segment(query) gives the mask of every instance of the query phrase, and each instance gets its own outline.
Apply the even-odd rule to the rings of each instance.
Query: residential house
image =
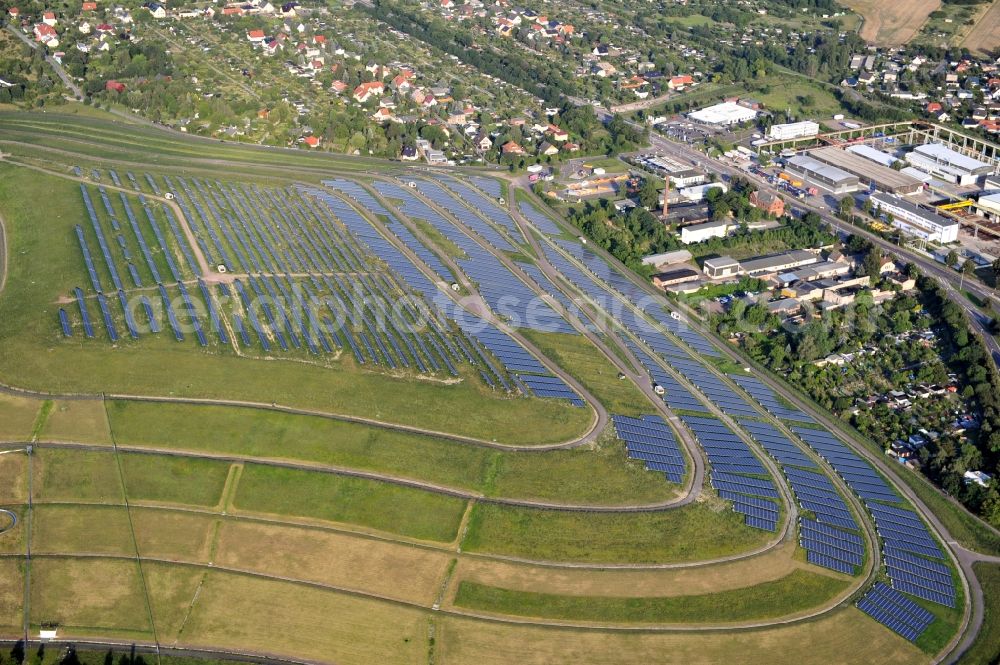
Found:
[[[43,12],[43,18],[42,23],[51,27],[54,27],[57,23],[57,19],[55,13],[50,11]]]
[[[377,97],[383,94],[385,86],[381,81],[375,81],[361,84],[354,89],[353,94],[353,98],[360,103],[364,103],[373,97]]]
[[[34,26],[33,32],[36,40],[50,47],[55,48],[58,44],[58,35],[53,27],[44,23],[39,23]]]
[[[676,90],[692,84],[694,79],[689,75],[681,75],[679,76],[675,76],[669,79],[667,86],[669,90]]]
[[[547,141],[543,141],[538,147],[537,155],[551,156],[559,153],[559,148],[552,144]]]
[[[521,156],[527,153],[521,145],[513,141],[509,141],[501,146],[501,153],[504,155],[510,155]]]

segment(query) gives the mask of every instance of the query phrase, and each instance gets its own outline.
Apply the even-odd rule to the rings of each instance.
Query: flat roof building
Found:
[[[870,198],[874,208],[882,214],[892,215],[892,225],[907,234],[942,244],[958,241],[959,222],[900,198],[876,192]]]
[[[800,155],[789,158],[786,162],[786,170],[792,174],[802,177],[811,183],[835,195],[848,193],[856,191],[859,186],[859,180],[857,176],[806,155]]]
[[[814,264],[820,261],[819,255],[805,250],[797,249],[779,254],[757,258],[741,262],[740,265],[744,273],[750,276],[757,276],[788,271],[801,266]]]
[[[819,124],[813,121],[803,121],[794,123],[778,124],[773,125],[768,129],[767,138],[774,140],[787,140],[812,137],[816,136],[819,132]]]
[[[980,176],[992,174],[994,169],[991,165],[966,156],[940,143],[930,143],[917,147],[906,155],[906,159],[911,165],[936,177],[961,185],[967,185],[974,184]]]
[[[1000,221],[1000,193],[991,194],[980,196],[974,208],[982,215],[993,221]]]
[[[703,263],[703,272],[709,277],[713,279],[719,279],[736,276],[743,273],[739,262],[728,256],[722,256],[716,258],[706,259]]]
[[[681,263],[686,263],[692,259],[692,254],[687,250],[676,250],[674,251],[647,256],[642,258],[641,263],[645,265],[657,266]]]
[[[730,227],[730,223],[726,220],[719,220],[686,226],[681,228],[680,233],[680,239],[683,244],[691,244],[701,242],[713,238],[721,238],[726,236]]]
[[[901,161],[894,156],[886,152],[874,148],[865,144],[857,144],[846,147],[846,151],[860,156],[890,168],[898,161]]]
[[[838,168],[843,171],[858,177],[859,183],[873,183],[878,190],[898,195],[910,195],[920,192],[923,188],[923,183],[916,179],[863,156],[853,151],[847,151],[834,147],[827,147],[810,152],[810,156],[817,160]]]
[[[675,270],[659,273],[652,277],[652,281],[654,285],[661,289],[683,283],[695,281],[699,280],[701,276],[699,272],[690,268],[680,268]]]
[[[757,111],[738,104],[734,102],[724,102],[687,114],[690,119],[706,124],[726,126],[749,121],[757,118]]]

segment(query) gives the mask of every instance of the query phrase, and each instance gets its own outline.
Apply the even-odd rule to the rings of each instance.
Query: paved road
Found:
[[[70,90],[77,101],[81,101],[85,98],[83,92],[79,87],[72,79],[65,70],[47,51],[44,57],[45,62],[49,64],[66,87]],[[36,50],[40,48],[40,45],[26,36],[23,32],[12,25],[8,24],[7,28],[9,32],[17,37],[31,48]]]

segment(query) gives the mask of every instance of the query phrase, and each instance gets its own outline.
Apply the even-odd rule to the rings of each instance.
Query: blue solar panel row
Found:
[[[752,474],[767,476],[768,472],[743,441],[722,422],[713,418],[684,415],[680,417],[692,431],[704,450],[712,467],[710,478],[712,484],[724,498],[737,496],[778,498],[779,494],[770,478],[761,478],[739,473],[719,471],[716,466],[737,464],[752,470]],[[775,521],[768,522],[757,517],[747,514],[746,523],[751,526],[773,530],[777,527]],[[741,498],[737,502],[750,505],[745,499]]]
[[[934,620],[933,614],[918,605],[895,590],[879,582],[863,597],[857,603],[858,608],[906,639],[915,642],[919,637]]]
[[[663,419],[654,415],[647,415],[640,418],[616,415],[612,419],[618,438],[625,441],[630,457],[647,461],[647,468],[652,470],[654,465],[658,465],[657,470],[662,470],[670,482],[681,483],[684,475],[684,463],[682,454],[673,433]],[[635,446],[641,446],[657,451],[663,459],[659,460],[651,460],[634,451]]]
[[[733,374],[729,377],[773,415],[784,420],[803,422],[814,422],[811,418],[798,409],[785,405],[777,396],[772,389],[759,378],[750,376]]]
[[[529,221],[533,226],[544,234],[552,236],[558,236],[562,233],[557,224],[535,206],[533,203],[525,201],[518,201],[518,207],[521,215]]]

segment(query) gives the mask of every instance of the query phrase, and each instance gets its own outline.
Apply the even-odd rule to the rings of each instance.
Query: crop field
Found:
[[[780,418],[797,412],[697,327],[677,325],[669,302],[639,306],[649,295],[622,267],[554,225],[529,191],[504,172],[464,169],[412,171],[402,164],[200,140],[114,120],[96,108],[74,113],[0,113],[0,266],[7,276],[0,298],[0,385],[0,461],[0,640],[28,637],[36,665],[56,664],[53,654],[34,655],[42,627],[68,640],[204,650],[207,665],[218,652],[321,663],[580,663],[683,662],[925,663],[945,654],[969,611],[960,573],[945,555],[946,542],[875,465],[862,458],[833,429],[792,427]],[[605,329],[580,320],[565,303],[582,292],[619,322]],[[794,108],[807,87],[778,91]],[[875,567],[877,547],[899,558]],[[654,381],[669,388],[662,398],[645,394]],[[989,542],[969,526],[962,542]],[[159,654],[160,665],[199,665]],[[878,611],[886,603],[911,624]]]
[[[993,0],[986,12],[977,18],[976,22],[960,45],[974,52],[990,52],[1000,46],[1000,1]]]
[[[930,13],[940,6],[940,0],[906,0],[902,2],[887,3],[876,0],[845,0],[841,3],[858,13],[864,18],[860,33],[861,38],[879,45],[889,46],[905,44],[915,35]]]

